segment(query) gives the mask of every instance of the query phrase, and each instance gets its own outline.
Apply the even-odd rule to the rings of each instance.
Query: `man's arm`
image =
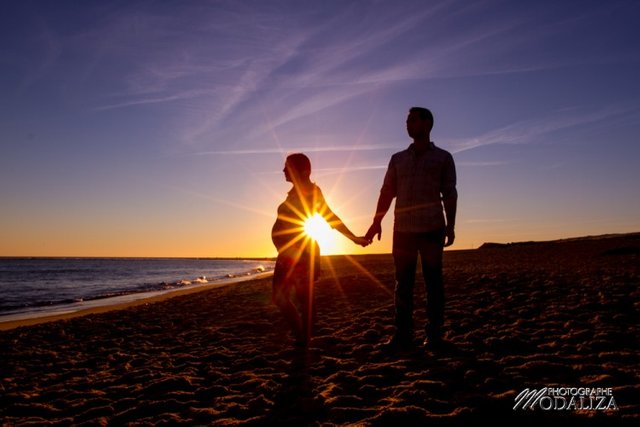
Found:
[[[457,207],[457,196],[443,200],[443,203],[445,211],[447,224],[446,227],[446,235],[447,239],[444,246],[450,246],[454,243],[455,237],[455,222]]]
[[[447,165],[444,171],[441,190],[442,198],[446,219],[446,241],[444,246],[450,246],[454,243],[455,237],[455,224],[457,209],[457,203],[456,176],[455,165],[452,156],[449,154]]]
[[[377,203],[376,212],[374,216],[373,222],[366,234],[365,238],[370,241],[377,235],[379,240],[381,239],[381,235],[382,231],[381,224],[383,218],[386,214],[390,207],[391,203],[393,199],[393,196],[383,191],[381,191],[379,198]]]
[[[394,157],[392,156],[388,166],[378,200],[375,213],[372,224],[364,237],[370,241],[377,235],[380,241],[382,231],[381,224],[382,220],[386,214],[390,207],[391,203],[397,192],[396,175]]]

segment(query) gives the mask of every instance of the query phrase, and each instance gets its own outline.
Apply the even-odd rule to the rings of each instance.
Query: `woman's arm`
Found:
[[[368,245],[371,242],[363,236],[356,236],[344,223],[331,209],[324,198],[321,192],[318,187],[319,199],[321,202],[321,211],[320,213],[325,219],[330,226],[338,231],[346,237],[355,243],[364,247]]]

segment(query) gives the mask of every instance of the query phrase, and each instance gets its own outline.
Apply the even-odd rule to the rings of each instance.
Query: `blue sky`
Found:
[[[333,208],[356,233],[364,233],[370,222],[389,156],[410,144],[403,124],[410,106],[429,106],[436,116],[432,138],[437,145],[453,153],[457,165],[460,200],[455,249],[467,249],[488,241],[539,240],[640,230],[639,168],[640,94],[640,3],[633,1],[313,1],[173,1],[70,2],[27,1],[4,4],[0,20],[0,133],[1,255],[208,256],[274,256],[269,234],[277,207],[289,188],[281,172],[285,154],[303,150],[313,161],[312,179],[321,186]],[[391,211],[384,221],[383,241],[359,250],[336,233],[336,247],[327,251],[370,253],[389,251],[393,216]]]

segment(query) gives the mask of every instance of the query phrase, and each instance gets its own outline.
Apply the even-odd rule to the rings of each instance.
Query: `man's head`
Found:
[[[297,182],[306,180],[310,177],[311,171],[311,163],[308,157],[301,153],[295,153],[287,156],[286,160],[284,170],[286,180],[290,182]]]
[[[416,139],[429,138],[434,122],[433,116],[430,110],[422,107],[412,107],[409,111],[406,123],[407,131],[410,137],[416,140]]]

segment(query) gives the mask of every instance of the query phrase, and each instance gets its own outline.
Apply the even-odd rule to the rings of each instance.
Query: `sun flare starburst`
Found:
[[[335,236],[331,228],[323,216],[319,213],[315,213],[304,221],[304,233],[309,237],[318,242],[318,243],[323,251],[331,251],[335,248],[336,244]]]

